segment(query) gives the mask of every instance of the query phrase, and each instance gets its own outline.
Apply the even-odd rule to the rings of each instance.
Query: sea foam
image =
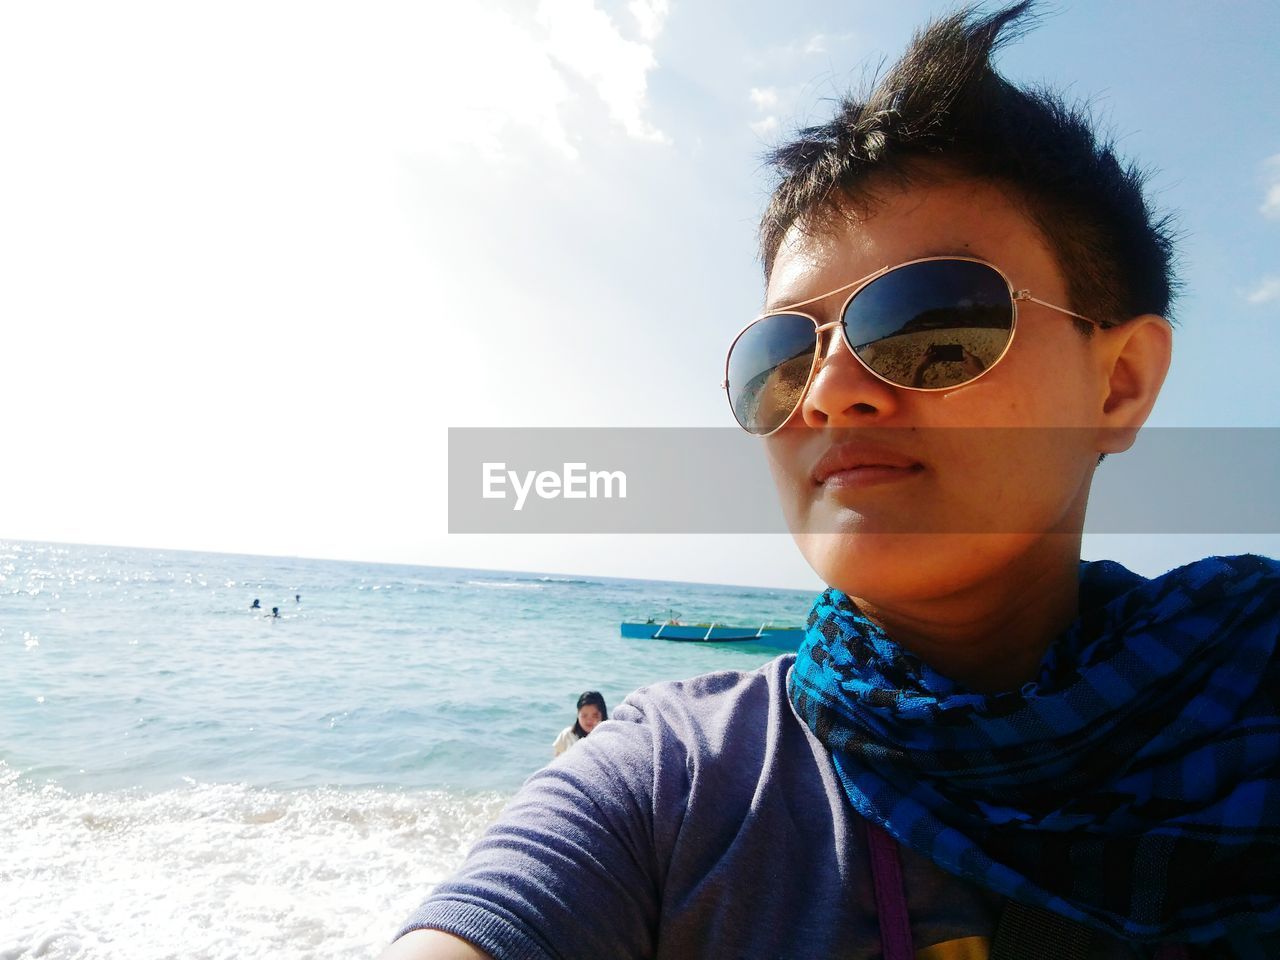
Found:
[[[230,784],[199,784],[153,794],[136,791],[72,794],[57,786],[32,784],[0,765],[0,960],[110,958],[364,957],[376,956],[432,886],[453,870],[505,801],[504,794],[321,788],[281,791]]]

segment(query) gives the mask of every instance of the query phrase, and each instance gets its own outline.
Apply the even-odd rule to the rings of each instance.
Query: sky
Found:
[[[755,0],[556,0],[351,4],[259,0],[208,5],[121,2],[0,5],[0,399],[4,422],[0,483],[0,537],[811,588],[821,586],[786,536],[466,536],[447,533],[447,428],[486,426],[731,426],[719,381],[727,342],[762,303],[754,228],[772,184],[762,155],[801,125],[826,120],[836,99],[900,52],[916,27],[953,6],[928,0],[766,3]],[[1189,0],[1080,0],[1049,5],[1038,28],[1000,54],[999,69],[1016,82],[1048,84],[1090,104],[1125,156],[1150,169],[1156,203],[1176,214],[1183,237],[1174,366],[1150,423],[1162,426],[1280,426],[1280,409],[1280,83],[1280,7],[1266,0],[1213,5]],[[1210,552],[1280,552],[1280,536],[1127,537],[1086,537],[1085,556],[1110,555],[1149,575]]]

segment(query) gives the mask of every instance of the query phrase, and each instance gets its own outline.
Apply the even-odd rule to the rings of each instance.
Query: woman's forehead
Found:
[[[1028,270],[1057,269],[1049,245],[1020,202],[995,185],[971,179],[918,184],[882,194],[862,211],[836,210],[808,222],[792,224],[780,244],[769,275],[766,309],[773,310],[836,288],[882,268],[929,256],[962,256],[983,259],[1015,274]]]

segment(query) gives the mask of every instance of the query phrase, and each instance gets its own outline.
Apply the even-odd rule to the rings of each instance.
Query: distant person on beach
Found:
[[[252,603],[250,609],[255,610],[261,609],[260,601],[259,598],[255,598]]]
[[[554,756],[558,757],[581,739],[586,737],[598,724],[608,718],[607,706],[601,693],[594,691],[586,691],[577,700],[577,712],[575,722],[563,730],[556,738],[553,745]]]
[[[991,55],[1029,26],[1027,2],[986,13],[972,5],[926,26],[897,64],[876,70],[865,93],[837,100],[831,121],[805,128],[771,154],[779,178],[760,226],[766,305],[737,335],[726,325],[725,390],[736,422],[761,442],[794,543],[827,588],[813,601],[802,646],[759,668],[651,684],[631,694],[587,740],[528,779],[450,878],[424,864],[418,882],[434,886],[383,960],[786,958],[790,960],[1151,960],[1155,958],[1280,958],[1280,561],[1253,555],[1208,557],[1149,579],[1108,560],[1082,561],[1083,528],[1094,475],[1137,442],[1171,362],[1175,233],[1145,190],[1145,168],[1122,159],[1086,113],[1042,87],[1018,87],[995,72]],[[1205,404],[1230,410],[1231,370],[1206,371]],[[1241,352],[1257,346],[1225,321],[1197,336],[1235,338]],[[912,384],[931,341],[929,384]],[[688,271],[702,281],[721,250]],[[1146,480],[1178,489],[1178,470]],[[743,299],[709,280],[722,304]],[[1256,97],[1245,79],[1231,95]]]

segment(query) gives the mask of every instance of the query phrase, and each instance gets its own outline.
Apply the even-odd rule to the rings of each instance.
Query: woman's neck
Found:
[[[997,577],[990,577],[982,584],[921,603],[881,606],[855,596],[854,600],[865,615],[880,626],[897,643],[944,675],[976,691],[990,693],[1016,688],[1035,678],[1044,653],[1078,615],[1078,550],[1043,564],[1017,564]]]

